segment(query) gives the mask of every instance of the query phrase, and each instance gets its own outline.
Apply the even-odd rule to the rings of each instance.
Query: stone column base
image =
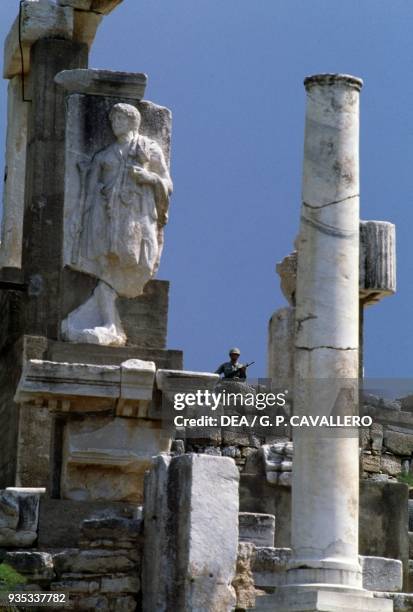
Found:
[[[254,612],[261,612],[268,611],[275,612],[393,612],[393,601],[389,599],[379,598],[374,598],[370,592],[361,590],[360,592],[345,590],[341,591],[334,589],[323,588],[307,590],[304,590],[299,587],[282,587],[278,592],[272,595],[257,597]]]

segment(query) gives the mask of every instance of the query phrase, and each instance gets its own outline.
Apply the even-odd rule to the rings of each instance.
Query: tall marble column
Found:
[[[298,257],[296,300],[296,314],[294,408],[295,415],[320,416],[356,414],[358,401],[359,279],[359,97],[362,81],[350,75],[323,75],[309,76],[305,81],[307,100],[301,218],[297,245]],[[292,538],[293,558],[287,576],[288,586],[282,595],[280,610],[314,610],[341,609],[343,592],[352,598],[352,607],[356,610],[377,609],[373,600],[362,589],[361,570],[358,558],[358,495],[359,479],[357,430],[339,430],[330,428],[298,427],[294,429],[294,460],[292,490]],[[326,608],[326,598],[333,598]],[[359,597],[366,601],[358,606]]]

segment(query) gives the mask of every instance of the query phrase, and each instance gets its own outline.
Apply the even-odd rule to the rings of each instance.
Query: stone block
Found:
[[[364,556],[384,557],[391,559],[399,559],[403,564],[403,588],[408,590],[408,566],[409,550],[408,527],[408,486],[402,483],[390,482],[376,482],[368,480],[361,480],[360,486],[359,533],[359,553]]]
[[[259,513],[241,512],[239,515],[239,542],[249,542],[261,547],[274,545],[275,523],[275,516],[273,515]]]
[[[255,553],[255,548],[254,544],[247,542],[240,542],[238,548],[238,552],[236,570],[236,574],[232,584],[235,590],[237,603],[236,604],[236,610],[245,610],[253,607],[255,603],[255,588],[251,565],[253,561]]]
[[[54,578],[53,559],[52,555],[46,552],[28,551],[18,551],[14,552],[8,552],[4,558],[4,562],[14,568],[19,573],[31,581],[37,581],[50,580]]]
[[[361,457],[361,470],[372,473],[376,473],[380,472],[381,464],[380,457],[376,455],[369,454],[364,452]]]
[[[24,547],[32,545],[36,541],[38,526],[40,493],[28,490],[21,490],[17,488],[2,491],[0,495],[0,520],[3,525],[0,529],[0,546],[6,547],[7,546],[15,547],[19,546]]]
[[[136,418],[131,419],[118,417],[85,417],[82,421],[69,420],[64,428],[62,457],[61,496],[65,499],[71,499],[79,501],[104,500],[141,503],[143,499],[143,484],[144,474],[150,465],[152,457],[161,452],[168,452],[170,448],[170,438],[160,427],[160,422]]]
[[[235,603],[235,594],[231,584],[235,574],[238,545],[238,489],[239,473],[233,461],[225,457],[189,454],[170,458],[157,457],[147,478],[145,490],[145,543],[143,576],[144,612],[155,612],[166,609],[178,609],[182,612],[205,609],[218,609],[223,612],[232,610]]]
[[[372,442],[372,450],[374,451],[381,452],[383,443],[383,425],[379,423],[373,423],[370,429],[371,438]]]
[[[134,612],[137,608],[137,603],[135,597],[131,596],[121,596],[123,597],[118,597],[111,599],[111,603],[114,609],[118,612]]]
[[[290,548],[257,547],[252,567],[254,576],[254,581],[257,588],[269,589],[285,584],[287,566],[292,556],[292,552]]]
[[[295,323],[295,308],[291,307],[286,307],[278,310],[273,313],[268,325],[268,357],[267,361],[268,365],[267,376],[272,380],[274,384],[283,384],[288,388],[293,378]]]
[[[409,593],[403,593],[399,594],[394,595],[390,594],[393,601],[394,608],[394,612],[413,612],[413,594]]]
[[[26,164],[26,156],[28,121],[28,104],[22,100],[22,77],[18,75],[10,79],[8,87],[7,127],[5,181],[3,193],[3,214],[1,228],[0,263],[0,267],[10,267],[21,268],[22,242]]]
[[[110,347],[88,344],[76,344],[64,342],[48,341],[46,347],[46,358],[52,361],[78,363],[89,363],[99,365],[119,365],[123,362],[129,359],[139,359],[155,362],[157,369],[182,369],[183,365],[183,355],[182,351],[176,350],[166,350],[154,348],[136,347]],[[35,342],[37,337],[29,336],[26,341],[30,345]]]
[[[387,428],[384,437],[384,444],[387,449],[398,455],[402,455],[406,456],[410,455],[413,451],[413,435],[406,434],[391,430]]]
[[[50,590],[58,592],[66,592],[69,594],[85,594],[85,595],[98,593],[100,589],[100,582],[94,579],[88,580],[73,579],[75,580],[68,579],[54,582],[50,583]]]
[[[360,271],[360,296],[364,304],[368,304],[375,303],[385,296],[392,295],[396,292],[396,246],[395,225],[391,223],[383,221],[360,221],[360,261],[359,265]]]
[[[140,589],[140,582],[138,576],[128,575],[117,575],[109,577],[103,577],[101,581],[101,593],[132,593],[136,594]]]
[[[392,476],[398,476],[401,472],[401,462],[400,458],[390,454],[382,454],[381,457],[380,466],[382,471]]]
[[[136,101],[141,100],[144,96],[147,80],[147,75],[143,73],[131,73],[91,69],[78,69],[74,70],[65,70],[57,74],[54,81],[70,93],[85,94],[128,99]]]
[[[401,561],[397,559],[388,559],[381,557],[360,556],[360,563],[362,568],[363,578],[363,588],[369,591],[381,591],[385,592],[392,591],[401,591],[403,582],[403,566]]]
[[[4,58],[3,77],[8,79],[21,74],[20,40],[22,45],[23,52],[24,70],[25,74],[30,73],[30,48],[38,40],[44,38],[58,38],[71,40],[73,36],[74,25],[73,8],[56,5],[52,0],[25,0],[21,5],[20,28],[20,38],[19,37],[19,15],[16,19],[6,39],[4,49]]]
[[[119,366],[107,365],[96,365],[84,363],[64,363],[33,359],[25,363],[20,381],[16,393],[16,401],[20,402],[31,401],[43,396],[51,396],[67,398],[80,396],[85,397],[93,397],[117,399],[120,395],[120,383],[121,375]]]
[[[154,362],[149,362],[137,359],[132,359],[122,363],[120,367],[120,398],[127,400],[150,400],[152,399],[156,368]]]
[[[0,491],[0,530],[5,528],[13,530],[17,529],[19,518],[19,506],[18,499],[14,495],[7,491]]]
[[[129,541],[136,544],[141,534],[142,526],[142,521],[139,519],[131,519],[120,517],[110,516],[112,517],[97,518],[87,519],[82,522],[81,532],[82,538],[90,540],[99,539],[112,539],[120,541]]]
[[[375,598],[372,594],[361,591],[350,593],[330,588],[311,589],[302,589],[299,587],[286,587],[288,588],[278,590],[276,594],[257,597],[255,611],[258,612],[268,611],[289,612],[393,612],[393,604],[390,598]]]
[[[19,487],[31,486],[46,487],[49,483],[51,467],[51,443],[53,428],[53,419],[47,407],[43,407],[32,403],[20,408],[19,413],[19,423],[17,447],[17,460],[16,477],[15,481]]]
[[[99,538],[113,537],[105,534],[115,534],[114,537],[121,533],[113,530],[117,520],[131,518],[136,510],[136,505],[113,502],[81,502],[69,500],[50,499],[43,495],[40,502],[38,546],[42,548],[78,548],[82,528],[84,537]],[[98,525],[103,525],[107,520],[108,530],[99,533]],[[93,516],[101,516],[90,520],[90,531],[87,531],[89,523],[88,519]],[[116,548],[121,545],[117,543]]]
[[[281,548],[290,546],[291,518],[291,489],[284,486],[274,486],[268,483],[265,477],[261,475],[254,475],[242,473],[240,477],[240,512],[256,512],[276,515],[277,527],[275,531],[275,546]]]
[[[53,559],[56,573],[60,575],[67,572],[80,573],[103,574],[127,572],[137,567],[136,564],[120,551],[112,550],[102,550],[96,549],[94,550],[68,550],[54,555]]]
[[[409,531],[413,531],[413,499],[409,499],[408,502],[408,519]]]
[[[54,399],[59,411],[90,412],[93,404],[94,411],[109,409],[116,406],[117,412],[125,416],[139,416],[141,409],[146,411],[142,416],[146,416],[149,403],[152,398],[155,376],[155,365],[153,361],[144,361],[140,359],[129,359],[118,366],[112,365],[98,365],[83,363],[66,363],[32,359],[24,364],[23,370],[16,393],[16,401],[26,403],[31,401],[40,402]]]
[[[105,15],[108,14],[116,8],[123,0],[58,0],[58,4],[62,6],[67,6],[83,11],[91,11]]]

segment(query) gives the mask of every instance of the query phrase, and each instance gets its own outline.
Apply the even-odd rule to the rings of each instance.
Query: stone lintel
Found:
[[[119,365],[97,365],[91,364],[55,362],[35,359],[30,359],[25,363],[16,393],[15,401],[23,403],[44,399],[59,400],[90,398],[103,398],[111,400],[116,403],[116,400],[151,400],[156,368],[154,362],[135,359],[128,360]]]
[[[156,374],[156,381],[158,389],[161,390],[164,395],[177,392],[189,392],[198,390],[213,390],[216,384],[219,380],[219,375],[207,372],[182,371],[176,370],[159,369]]]
[[[41,38],[58,38],[72,40],[74,31],[74,18],[73,9],[69,6],[59,6],[50,0],[25,0],[21,6],[21,14],[17,16],[5,41],[4,48],[4,60],[3,77],[8,79],[22,73],[22,66],[19,37],[19,28],[23,53],[24,74],[28,74],[30,70],[30,50],[32,45]]]
[[[76,69],[72,70],[64,70],[57,74],[54,81],[70,93],[75,93],[123,98],[135,100],[141,100],[144,95],[147,82],[147,75],[143,73],[135,73],[111,71],[107,70],[83,69]]]
[[[76,10],[85,11],[92,11],[104,15],[108,14],[116,8],[123,0],[58,0],[58,5],[62,6],[71,7]]]

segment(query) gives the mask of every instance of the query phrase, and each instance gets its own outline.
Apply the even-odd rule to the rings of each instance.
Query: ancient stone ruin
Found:
[[[412,612],[413,604],[413,473],[413,395],[390,400],[363,390],[363,312],[396,291],[395,227],[387,221],[361,221],[359,210],[359,103],[362,81],[350,75],[322,74],[305,78],[307,100],[301,213],[294,250],[276,267],[288,305],[274,312],[268,326],[268,378],[253,385],[238,378],[220,380],[217,373],[183,371],[183,352],[166,347],[169,282],[155,279],[161,256],[173,184],[170,174],[171,110],[145,99],[146,74],[88,69],[88,55],[100,22],[123,0],[24,0],[5,43],[4,78],[9,79],[6,171],[0,254],[0,552],[0,608],[23,609],[24,601],[47,594],[51,609],[162,612],[225,612],[246,610],[282,612]],[[284,390],[282,427],[234,426],[228,415],[253,419],[263,390]],[[217,414],[229,419],[197,421],[204,407],[199,395],[220,393]],[[294,419],[330,418],[334,407],[334,418],[350,420],[347,427],[294,427]],[[195,397],[179,424],[172,418],[177,394]],[[253,405],[224,404],[229,393],[252,397]],[[21,597],[7,601],[6,593]]]

